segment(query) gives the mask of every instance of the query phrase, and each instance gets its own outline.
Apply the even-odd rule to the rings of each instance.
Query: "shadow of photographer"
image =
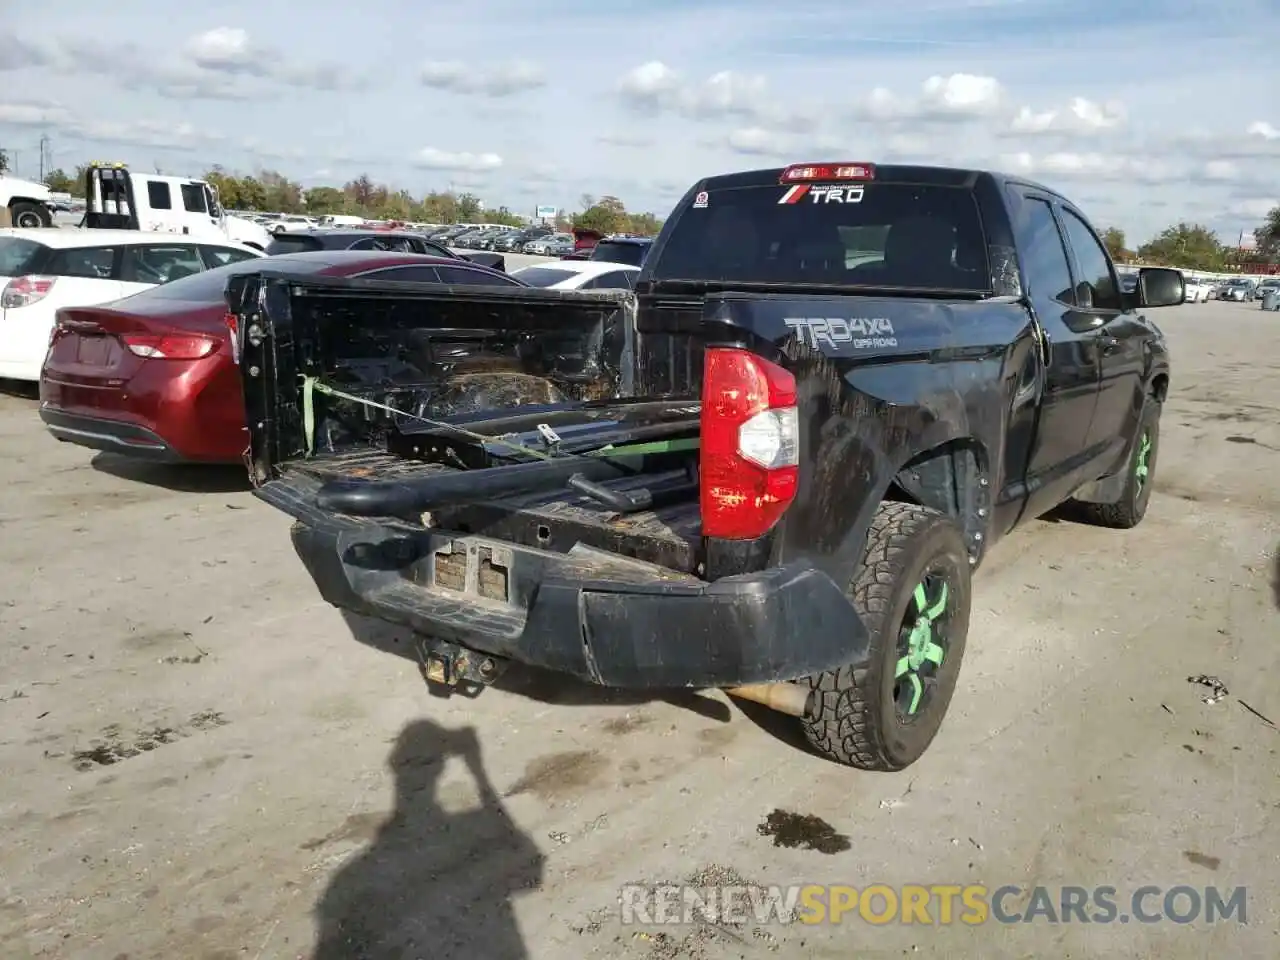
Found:
[[[313,960],[400,960],[414,957],[519,960],[527,956],[510,900],[518,893],[541,886],[545,859],[534,842],[509,818],[483,768],[478,740],[473,728],[449,729],[425,719],[405,727],[387,761],[395,777],[395,808],[366,849],[336,872],[315,909],[319,935]],[[476,789],[464,797],[459,785],[441,782],[449,758],[461,759]],[[468,808],[454,812],[464,799]]]

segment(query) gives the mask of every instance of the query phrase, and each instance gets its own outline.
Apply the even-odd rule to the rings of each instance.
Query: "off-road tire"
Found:
[[[9,207],[13,226],[26,228],[49,227],[53,226],[53,219],[49,210],[44,206],[38,203],[27,201],[15,201]]]
[[[812,693],[809,716],[802,721],[807,740],[818,752],[841,764],[871,771],[896,771],[911,765],[925,752],[939,730],[956,686],[967,634],[971,599],[970,565],[963,535],[955,520],[943,514],[914,504],[888,502],[881,504],[870,526],[862,561],[847,593],[871,636],[868,661],[808,678]],[[906,724],[896,713],[893,691],[901,624],[923,573],[936,566],[946,568],[952,610],[946,655],[938,672],[937,685],[925,710]]]
[[[1131,447],[1130,455],[1126,463],[1126,480],[1123,494],[1117,502],[1104,504],[1092,503],[1077,503],[1084,520],[1095,525],[1119,529],[1130,529],[1137,526],[1145,516],[1154,480],[1159,448],[1159,424],[1162,405],[1154,396],[1148,396]],[[1150,446],[1146,460],[1147,470],[1145,481],[1139,484],[1136,469],[1144,435],[1150,438]]]

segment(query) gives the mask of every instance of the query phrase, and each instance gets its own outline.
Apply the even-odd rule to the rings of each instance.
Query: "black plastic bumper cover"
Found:
[[[124,454],[161,463],[180,463],[183,458],[158,435],[144,427],[128,422],[67,413],[42,405],[39,413],[49,432],[59,440],[97,450]]]
[[[296,522],[291,539],[325,600],[341,608],[406,626],[423,635],[447,640],[476,651],[572,675],[589,682],[620,688],[720,687],[797,679],[867,659],[868,631],[839,587],[820,570],[789,566],[708,583],[622,557],[612,561],[591,550],[588,556],[565,555],[458,534],[316,515]],[[460,591],[439,586],[435,565],[439,551],[460,559],[470,555]],[[486,562],[491,585],[494,563],[505,576],[506,601],[479,596],[477,567]]]

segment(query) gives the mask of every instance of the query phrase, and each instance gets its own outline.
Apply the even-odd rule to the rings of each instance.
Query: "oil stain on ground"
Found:
[[[592,751],[569,751],[537,757],[528,763],[523,774],[504,796],[511,797],[523,794],[532,794],[544,800],[555,800],[584,789],[595,781],[607,765],[607,759]]]
[[[178,741],[196,732],[223,726],[229,722],[220,713],[213,711],[203,711],[193,715],[187,722],[176,727],[156,726],[142,730],[130,736],[126,736],[119,725],[110,725],[104,728],[99,737],[92,741],[88,749],[72,751],[71,757],[73,765],[77,770],[86,771],[120,762]]]
[[[757,828],[758,835],[772,837],[774,846],[793,849],[806,849],[829,855],[851,850],[851,842],[847,836],[839,833],[827,822],[819,817],[774,809]]]

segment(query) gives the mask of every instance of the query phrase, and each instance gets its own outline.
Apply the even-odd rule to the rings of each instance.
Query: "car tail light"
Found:
[[[795,379],[788,371],[745,350],[733,348],[710,348],[705,351],[701,412],[700,493],[703,536],[735,540],[759,538],[773,527],[794,499],[798,482],[799,427]]]
[[[29,275],[11,279],[0,295],[0,307],[8,309],[23,307],[36,303],[48,295],[54,285],[56,278],[51,276]]]
[[[846,181],[862,181],[873,180],[875,171],[874,165],[860,162],[854,163],[836,163],[794,164],[784,168],[779,181],[786,183]]]
[[[217,348],[218,342],[210,337],[192,334],[166,334],[162,335],[140,334],[124,334],[121,339],[130,352],[139,357],[154,359],[187,360],[199,359],[209,355]]]
[[[228,330],[230,339],[232,359],[234,363],[238,365],[240,361],[240,348],[238,332],[238,320],[237,316],[234,312],[228,311],[224,317],[224,323]]]

